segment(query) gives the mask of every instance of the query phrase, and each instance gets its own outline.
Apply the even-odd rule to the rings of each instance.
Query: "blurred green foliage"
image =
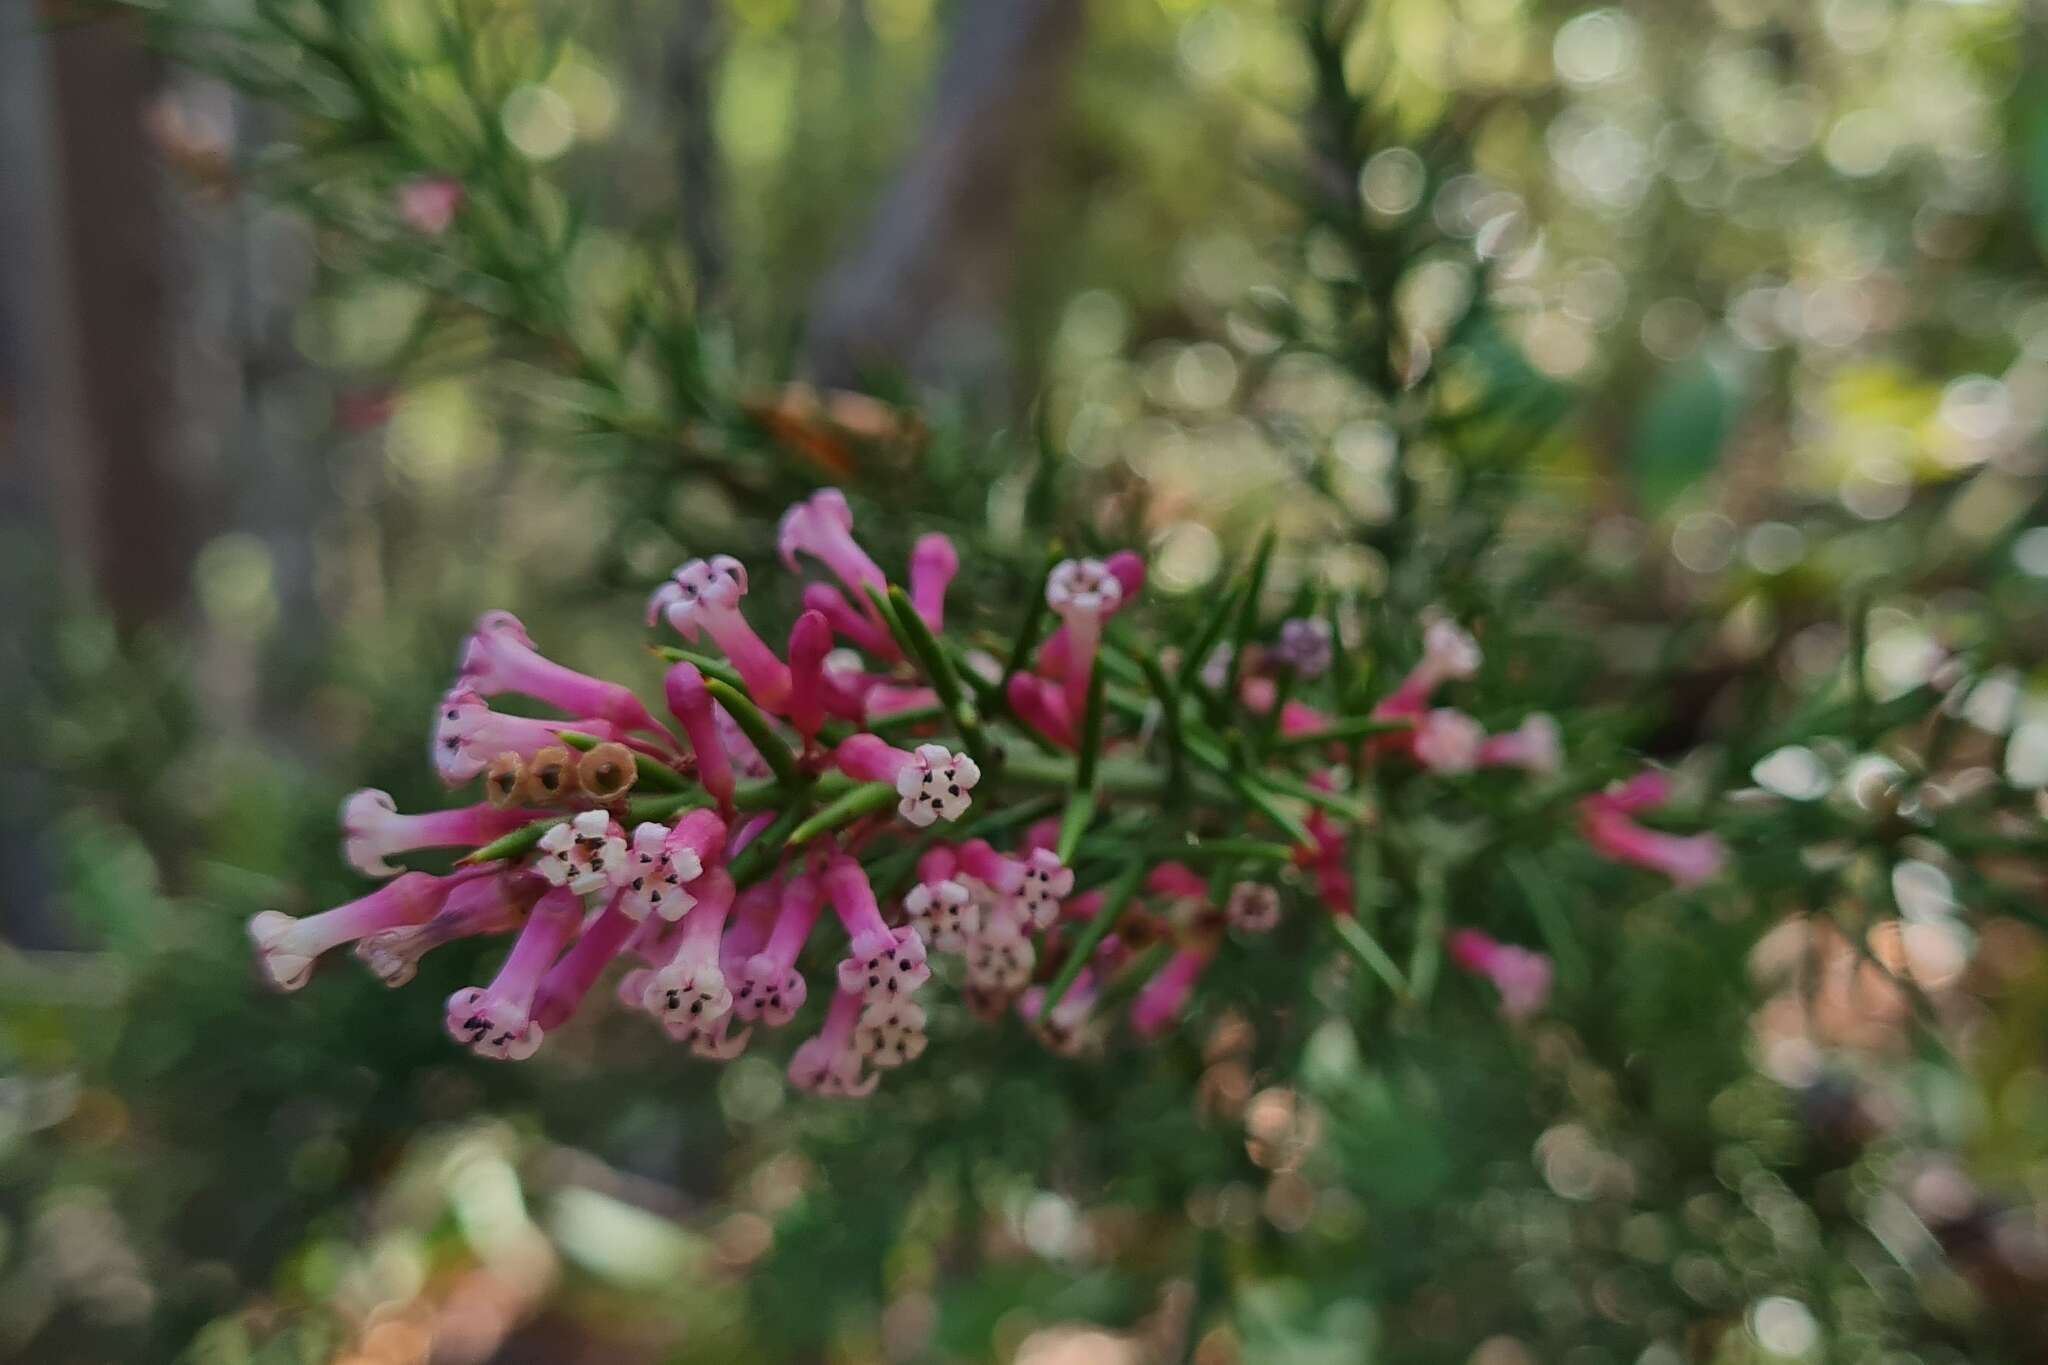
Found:
[[[389,396],[389,421],[327,436],[314,623],[281,620],[275,546],[248,530],[215,541],[194,574],[198,624],[123,640],[83,606],[56,630],[33,730],[64,799],[52,832],[77,949],[0,956],[0,1351],[26,1361],[355,1361],[456,1360],[1094,1360],[2020,1363],[2048,1353],[2048,1075],[2040,786],[2048,776],[2042,433],[2048,361],[2040,15],[1999,0],[1721,0],[1694,6],[1414,0],[1301,8],[1251,0],[1098,3],[1013,247],[1016,413],[916,393],[929,439],[831,437],[837,470],[761,416],[796,360],[810,290],[919,129],[922,90],[971,3],[759,0],[718,6],[713,139],[730,262],[714,298],[681,245],[659,5],[178,0],[137,6],[173,54],[287,110],[276,144],[242,150],[236,171],[305,234],[318,269],[292,339],[340,394]],[[1478,984],[1447,977],[1426,1017],[1402,1009],[1301,920],[1204,989],[1191,1027],[1158,1045],[1052,1057],[1020,1026],[941,1018],[923,1065],[857,1108],[791,1096],[767,1055],[716,1070],[597,1010],[528,1067],[480,1065],[446,1044],[436,1003],[494,951],[448,949],[400,996],[339,965],[287,1002],[255,989],[240,926],[257,909],[313,910],[356,892],[333,855],[335,802],[365,783],[428,804],[422,723],[467,620],[512,605],[560,659],[647,685],[657,676],[631,629],[642,589],[685,552],[763,545],[789,495],[844,474],[885,563],[926,528],[971,544],[959,599],[995,605],[1027,591],[1046,545],[1144,544],[1164,618],[1193,621],[1257,527],[1282,533],[1265,604],[1275,615],[1313,583],[1356,605],[1388,662],[1427,604],[1489,620],[1490,694],[1565,715],[1588,786],[1646,752],[1717,794],[1790,746],[1820,775],[1807,797],[1709,812],[1766,851],[1734,888],[1661,896],[1582,854],[1597,900],[1555,905],[1512,859],[1471,864],[1451,890],[1463,921],[1551,950],[1564,974],[1552,1016],[1512,1032]],[[1921,918],[1964,936],[1968,970],[1903,982],[1875,927]],[[390,220],[395,185],[453,172],[470,198],[450,237],[426,240]],[[1955,652],[1974,672],[1941,719],[1903,732],[1878,712]],[[1934,868],[1952,890],[1938,913],[1899,892],[1902,863]],[[1568,820],[1528,838],[1569,848]]]

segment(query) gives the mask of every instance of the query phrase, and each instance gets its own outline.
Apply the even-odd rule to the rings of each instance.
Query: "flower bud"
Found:
[[[578,790],[578,755],[569,749],[559,746],[549,746],[538,751],[527,765],[521,782],[519,795],[522,802],[531,805],[557,805]]]
[[[596,746],[582,756],[576,767],[574,783],[586,795],[597,802],[608,802],[624,795],[637,781],[637,769],[633,753],[618,742],[606,742]]]

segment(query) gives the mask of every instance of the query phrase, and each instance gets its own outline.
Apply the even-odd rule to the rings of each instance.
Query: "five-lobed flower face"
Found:
[[[695,641],[711,614],[734,612],[749,590],[746,567],[733,556],[719,555],[708,558],[692,559],[681,566],[650,597],[647,610],[649,624],[662,619],[686,638]]]
[[[942,745],[929,743],[914,749],[912,760],[899,768],[894,782],[900,798],[898,809],[903,818],[918,827],[927,827],[938,821],[956,821],[970,807],[972,791],[982,776],[978,765],[968,756],[952,752]]]
[[[692,848],[670,848],[670,828],[652,821],[636,826],[628,855],[626,893],[621,902],[622,911],[635,920],[646,920],[651,914],[670,922],[680,920],[697,901],[685,888],[705,871],[701,859]]]
[[[1117,610],[1123,599],[1122,584],[1104,561],[1090,558],[1064,560],[1056,566],[1048,577],[1045,590],[1047,604],[1064,619],[1079,617],[1098,619]]]
[[[957,880],[944,879],[914,886],[904,896],[904,911],[908,923],[931,951],[958,953],[964,950],[979,931],[981,920],[980,907],[969,887]]]
[[[544,1032],[514,1003],[491,995],[483,989],[472,987],[457,991],[449,999],[446,1010],[446,1027],[451,1037],[481,1056],[499,1060],[526,1060],[538,1052]]]
[[[1243,881],[1233,885],[1225,906],[1225,916],[1231,927],[1245,934],[1265,934],[1277,927],[1280,916],[1280,895],[1276,888],[1262,883]]]
[[[1019,885],[1008,899],[1026,925],[1035,930],[1048,930],[1057,921],[1062,901],[1074,890],[1075,872],[1063,865],[1053,850],[1040,848],[1032,851],[1025,860]]]
[[[541,855],[535,862],[535,871],[552,885],[563,886],[582,897],[627,881],[631,865],[627,845],[607,811],[593,810],[579,813],[569,821],[552,826],[537,842]]]

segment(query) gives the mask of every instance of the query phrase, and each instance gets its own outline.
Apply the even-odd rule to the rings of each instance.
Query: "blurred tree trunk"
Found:
[[[1007,404],[1006,303],[1011,292],[1016,212],[1024,176],[1055,130],[1061,88],[1083,32],[1083,0],[967,0],[960,6],[922,135],[880,203],[865,237],[828,272],[814,305],[806,345],[809,369],[822,384],[851,386],[866,376],[896,373],[967,392],[993,407]]]
[[[10,717],[32,716],[53,648],[54,602],[84,586],[91,556],[84,515],[82,410],[60,273],[52,267],[60,255],[63,234],[55,212],[58,178],[56,133],[50,113],[49,40],[41,33],[0,30],[0,223],[0,705]],[[0,938],[32,947],[63,942],[51,908],[50,804],[33,780],[0,784],[0,863],[9,869],[7,897],[0,898]],[[16,752],[27,736],[12,725],[2,753],[11,771],[38,773],[38,754]]]
[[[701,306],[721,301],[727,272],[723,193],[713,115],[713,79],[725,44],[720,7],[707,3],[685,3],[680,9],[668,45],[663,72],[671,106],[677,118],[676,166],[683,242]]]
[[[67,287],[60,305],[69,311],[77,441],[74,453],[89,503],[90,551],[99,597],[126,631],[176,615],[184,605],[189,565],[195,544],[183,490],[170,457],[175,437],[169,310],[171,282],[159,169],[144,134],[144,117],[157,85],[156,63],[123,24],[98,23],[57,31],[48,40],[50,109],[59,147],[53,207],[62,241],[62,252],[42,257],[43,268],[61,272]]]

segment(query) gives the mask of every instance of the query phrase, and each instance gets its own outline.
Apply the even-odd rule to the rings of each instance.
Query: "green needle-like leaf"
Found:
[[[734,688],[743,688],[744,684],[739,674],[727,661],[695,651],[668,645],[650,646],[654,654],[669,663],[685,662],[694,665],[706,679],[717,679]]]
[[[1070,865],[1081,837],[1094,818],[1098,802],[1093,788],[1076,789],[1070,796],[1063,812],[1056,849],[1062,863]]]
[[[1041,1018],[1047,1017],[1074,982],[1127,907],[1141,884],[1145,866],[1144,862],[1134,860],[1126,865],[1107,891],[1103,905],[1096,915],[1087,922],[1058,974],[1048,986],[1041,1007]]]
[[[840,828],[860,818],[886,809],[899,799],[893,784],[876,782],[863,784],[841,796],[796,827],[790,834],[787,843],[792,846],[802,845],[821,835]]]
[[[743,692],[719,679],[707,677],[705,684],[707,690],[738,724],[780,782],[792,786],[801,784],[804,780],[794,753],[775,731],[767,717]]]
[[[1408,983],[1391,957],[1375,938],[1353,917],[1346,915],[1329,915],[1328,921],[1342,944],[1365,966],[1390,988],[1397,999],[1406,1000],[1409,995]]]

